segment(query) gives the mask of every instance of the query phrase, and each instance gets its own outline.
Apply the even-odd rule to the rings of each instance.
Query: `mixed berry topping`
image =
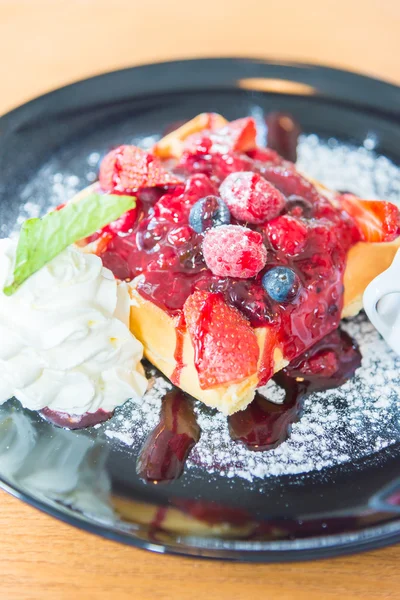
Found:
[[[192,229],[197,233],[201,233],[213,227],[216,227],[230,223],[230,213],[228,207],[222,199],[214,195],[210,195],[198,201],[192,207],[189,216],[189,223]]]
[[[267,251],[263,241],[263,237],[259,232],[237,225],[227,225],[214,229],[208,230],[205,235],[203,240],[202,247],[203,255],[207,266],[214,275],[225,277],[234,277],[246,279],[256,276],[262,269],[265,265],[267,258]]]
[[[362,200],[348,194],[325,195],[324,191],[300,174],[293,163],[283,158],[273,149],[257,147],[254,119],[248,118],[227,123],[221,116],[203,114],[171,133],[154,147],[154,155],[131,146],[122,146],[106,156],[100,168],[100,186],[106,192],[133,194],[137,197],[137,208],[100,234],[98,254],[119,279],[130,280],[141,274],[137,282],[137,292],[172,316],[184,319],[193,340],[201,385],[205,388],[220,384],[219,371],[227,382],[240,362],[240,378],[258,370],[260,382],[272,375],[272,365],[267,363],[275,348],[279,348],[287,360],[292,360],[339,326],[343,304],[343,278],[348,250],[358,241],[391,241],[399,232],[399,214],[397,208],[386,202]],[[264,356],[257,361],[252,328],[268,327],[268,345]],[[222,344],[223,335],[241,347],[244,339],[246,352],[243,360]],[[282,132],[288,122],[280,120],[274,127]],[[295,156],[287,139],[285,155]],[[286,131],[292,145],[298,134]],[[241,332],[242,338],[236,338],[236,330]],[[269,136],[275,129],[269,124]]]

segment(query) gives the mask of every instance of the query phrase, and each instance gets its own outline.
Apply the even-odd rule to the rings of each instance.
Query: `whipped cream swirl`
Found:
[[[132,397],[142,397],[147,385],[140,362],[143,352],[142,344],[130,333],[128,326],[130,305],[129,293],[125,283],[118,284],[110,270],[106,269],[98,256],[84,253],[71,246],[24,282],[14,294],[8,297],[1,291],[13,272],[17,242],[7,239],[0,239],[0,404],[14,395],[28,409],[39,410],[45,407],[72,415],[80,415],[101,409],[108,412]]]

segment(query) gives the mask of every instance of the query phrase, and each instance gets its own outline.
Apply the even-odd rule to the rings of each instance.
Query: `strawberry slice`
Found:
[[[236,309],[227,305],[221,295],[203,291],[197,291],[186,299],[184,307],[184,314],[187,326],[195,351],[195,362],[201,388],[206,389],[227,383],[236,383],[257,372],[257,366],[259,355],[259,348],[255,334],[245,317]]]
[[[150,188],[158,186],[173,185],[180,183],[182,181],[166,170],[158,159],[151,154],[133,145],[123,145],[108,153],[101,162],[99,177],[101,188],[105,191],[113,193],[121,193],[128,194],[136,192],[139,188]]]
[[[342,208],[353,218],[359,230],[362,240],[368,242],[386,242],[391,241],[396,238],[399,232],[400,216],[398,208],[392,203],[384,201],[363,200],[351,194],[342,194],[340,198]]]

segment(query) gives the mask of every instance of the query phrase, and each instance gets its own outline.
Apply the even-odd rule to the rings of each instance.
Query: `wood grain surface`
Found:
[[[318,62],[360,71],[400,83],[399,39],[400,23],[400,3],[396,0],[289,0],[283,2],[260,0],[184,0],[0,0],[0,113],[34,96],[68,82],[107,70],[152,61],[186,57],[243,55]],[[101,599],[170,600],[174,599],[245,600],[263,598],[284,600],[381,599],[400,598],[399,573],[400,546],[347,558],[300,564],[274,565],[252,565],[193,560],[151,554],[104,540],[61,523],[1,492],[0,497],[0,600],[82,600]]]

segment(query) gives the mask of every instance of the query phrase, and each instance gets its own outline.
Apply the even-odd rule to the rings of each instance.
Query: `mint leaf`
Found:
[[[70,245],[89,236],[116,219],[129,210],[135,207],[136,199],[130,196],[110,195],[104,195],[92,193],[78,202],[67,204],[63,209],[49,213],[41,219],[36,218],[27,220],[22,226],[17,248],[13,279],[2,291],[8,296],[12,295],[24,281],[54,258]]]

